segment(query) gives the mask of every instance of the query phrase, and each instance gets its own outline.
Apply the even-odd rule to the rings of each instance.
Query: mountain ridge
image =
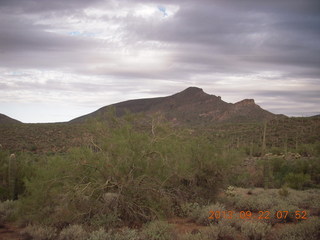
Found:
[[[18,124],[23,123],[18,120],[12,118],[4,114],[1,114],[0,112],[0,124]]]
[[[114,108],[117,116],[123,116],[126,112],[152,114],[159,112],[163,114],[170,121],[181,123],[193,123],[224,122],[257,122],[282,117],[285,115],[277,115],[263,109],[255,103],[254,99],[245,99],[235,103],[228,103],[222,100],[220,96],[217,96],[206,93],[201,88],[195,87],[189,87],[182,91],[169,96],[152,98],[138,99],[129,100],[105,106],[93,112],[71,120],[71,123],[83,122],[91,118],[103,118],[104,115],[109,109]]]

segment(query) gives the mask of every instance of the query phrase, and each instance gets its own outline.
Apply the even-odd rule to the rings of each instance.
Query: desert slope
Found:
[[[127,111],[133,113],[140,113],[151,114],[159,112],[163,114],[168,120],[183,123],[191,123],[195,124],[211,122],[259,122],[264,120],[268,120],[276,118],[283,117],[283,115],[277,115],[263,109],[255,103],[253,99],[246,99],[236,103],[228,103],[222,100],[221,97],[205,93],[201,88],[194,87],[190,87],[180,92],[170,96],[154,98],[130,100],[106,106],[101,108],[94,112],[74,119],[70,121],[74,123],[79,122],[83,122],[91,118],[104,118],[106,112],[112,108],[115,108],[116,114],[118,116],[122,116]]]

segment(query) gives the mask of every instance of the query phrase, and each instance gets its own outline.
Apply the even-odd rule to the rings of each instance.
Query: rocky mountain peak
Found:
[[[236,103],[235,104],[235,105],[240,106],[241,106],[255,105],[255,103],[254,99],[245,99],[240,101]]]

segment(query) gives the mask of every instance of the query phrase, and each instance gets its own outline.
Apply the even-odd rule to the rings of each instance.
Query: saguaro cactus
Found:
[[[266,137],[267,125],[267,121],[265,121],[264,124],[263,130],[262,147],[262,156],[264,160],[263,168],[264,182],[264,188],[267,189],[270,187],[270,170],[271,172],[270,165],[270,161],[268,157],[266,155]]]
[[[288,150],[288,142],[287,144],[288,140],[288,136],[286,132],[284,142],[284,152],[285,156],[287,156]]]
[[[11,154],[9,158],[8,167],[8,182],[9,196],[11,200],[15,199],[16,176],[17,168],[16,158],[15,154]]]
[[[264,125],[263,132],[262,147],[262,154],[263,156],[266,152],[266,135],[267,127],[267,123],[265,120]]]

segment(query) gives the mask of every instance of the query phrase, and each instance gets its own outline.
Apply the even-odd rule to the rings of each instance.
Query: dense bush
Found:
[[[292,224],[286,225],[281,228],[273,230],[271,234],[270,235],[270,239],[281,240],[306,240],[304,239],[313,240],[318,240],[320,237],[320,219],[318,218],[313,218],[301,222],[296,224]]]
[[[292,189],[297,189],[301,190],[302,189],[306,186],[310,185],[311,179],[310,175],[308,174],[300,173],[294,174],[296,173],[289,173],[285,178],[285,180],[289,187],[294,188]]]
[[[223,217],[223,216],[222,212],[226,211],[226,209],[224,205],[219,203],[215,203],[207,206],[205,206],[196,212],[193,212],[192,216],[196,222],[197,223],[201,225],[209,225],[214,223],[218,223]],[[210,216],[212,215],[211,212],[214,212],[213,219],[209,219]]]
[[[198,214],[201,210],[201,206],[197,203],[192,203],[186,202],[181,204],[179,209],[178,212],[179,213],[178,215],[182,217],[190,217],[195,219]]]
[[[58,232],[56,228],[51,227],[47,226],[35,225],[29,225],[23,229],[20,233],[28,238],[30,237],[31,239],[36,240],[56,240],[58,235]]]
[[[210,225],[209,228],[201,230],[199,236],[201,236],[200,240],[211,240],[230,239],[237,239],[239,233],[236,229],[236,228],[232,226],[226,221],[221,220],[218,224]]]
[[[4,222],[9,220],[12,219],[15,211],[15,208],[16,202],[8,200],[7,201],[1,202],[0,203],[0,224],[3,224]]]
[[[266,223],[257,221],[245,221],[241,226],[241,232],[251,240],[262,240],[266,239],[267,235],[271,228],[271,226]]]
[[[210,211],[236,210],[241,211],[249,210],[254,212],[270,210],[275,211],[306,209],[310,210],[310,215],[320,215],[319,192],[315,190],[297,191],[291,189],[273,190],[264,190],[253,187],[264,185],[264,177],[268,174],[268,187],[281,187],[286,182],[289,187],[299,189],[317,187],[320,182],[320,167],[315,146],[305,146],[307,153],[302,156],[291,154],[267,157],[262,155],[260,142],[255,142],[250,138],[249,156],[245,156],[245,143],[241,143],[241,137],[228,135],[229,130],[223,129],[218,133],[196,129],[174,127],[157,115],[148,120],[127,115],[123,119],[109,115],[107,121],[92,121],[81,127],[87,127],[92,133],[87,136],[86,143],[81,147],[70,149],[66,152],[41,155],[17,153],[14,161],[9,162],[10,155],[8,151],[0,150],[0,200],[17,199],[18,211],[14,211],[9,202],[0,204],[0,220],[7,221],[13,214],[24,223],[37,224],[43,227],[35,228],[30,227],[35,236],[45,234],[45,226],[60,230],[65,239],[71,238],[78,230],[67,226],[84,226],[89,229],[98,230],[88,236],[93,239],[109,238],[111,239],[140,238],[135,230],[113,231],[128,226],[138,226],[156,219],[168,218],[175,214],[181,217],[188,217],[202,225],[211,225],[209,230],[187,237],[196,239],[235,238],[242,229],[250,239],[258,235],[253,229],[259,229],[266,225],[252,226],[242,226],[239,221],[209,220]],[[221,199],[224,205],[214,204],[218,190],[230,185],[252,187],[251,190],[229,187]],[[144,235],[157,229],[151,224],[146,225]],[[280,154],[281,147],[277,146],[271,150],[275,154]],[[288,221],[294,220],[290,214]],[[158,228],[165,227],[159,223]],[[274,224],[280,221],[270,221]],[[271,148],[272,144],[266,146]]]
[[[94,231],[89,234],[88,240],[107,240],[111,238],[111,234],[107,232],[102,228],[101,228],[98,230]]]
[[[19,201],[21,215],[28,222],[34,221],[45,224],[53,224],[59,227],[72,223],[79,224],[88,223],[95,226],[104,226],[115,227],[125,223],[142,222],[148,221],[158,217],[172,215],[174,207],[188,200],[209,202],[213,200],[219,185],[223,180],[223,174],[228,168],[232,161],[225,161],[229,154],[221,153],[203,136],[189,138],[189,134],[182,131],[175,130],[164,124],[152,125],[150,129],[143,130],[137,129],[128,121],[116,119],[116,127],[100,127],[101,138],[91,142],[95,147],[73,149],[64,155],[46,156],[33,166],[33,173],[30,177],[25,179],[26,192]]]
[[[16,200],[20,194],[22,194],[25,190],[24,179],[32,175],[32,163],[38,158],[31,154],[18,153],[16,154],[10,154],[9,151],[5,151],[0,148],[0,201],[11,200]]]
[[[239,211],[251,211],[253,212],[266,211],[279,201],[273,194],[268,191],[269,192],[263,192],[257,195],[250,195],[250,197],[241,195],[238,195],[234,197],[234,207]]]
[[[218,239],[237,239],[237,237],[239,233],[236,229],[236,228],[228,224],[225,224],[225,222],[219,222],[218,226]],[[215,230],[211,228],[212,232],[213,231]],[[214,234],[213,232],[212,234]]]
[[[195,234],[189,233],[185,234],[181,236],[180,236],[179,240],[206,240],[201,232]],[[209,238],[212,239],[214,240],[214,238]]]
[[[85,231],[81,225],[70,225],[62,230],[59,235],[59,240],[86,240],[88,236],[87,232]]]
[[[142,234],[144,237],[144,239],[157,240],[170,240],[174,238],[173,227],[169,224],[163,221],[155,221],[148,223],[144,228]]]

